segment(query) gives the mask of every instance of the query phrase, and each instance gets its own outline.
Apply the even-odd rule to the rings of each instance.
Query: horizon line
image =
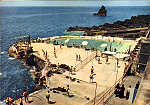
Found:
[[[82,1],[76,0],[78,1],[10,1],[12,2],[8,1],[2,1],[0,2],[0,6],[99,6],[103,5],[108,6],[150,6],[150,1],[144,0],[146,1],[128,1],[130,0],[126,1],[89,1],[91,0],[86,1]]]

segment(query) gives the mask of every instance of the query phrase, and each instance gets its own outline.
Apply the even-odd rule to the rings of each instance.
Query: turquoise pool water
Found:
[[[62,38],[60,39],[55,39],[55,43],[59,44],[63,43],[65,46],[70,45],[68,46],[73,46],[73,43],[75,43],[75,45],[79,45],[77,46],[82,47],[82,43],[83,41],[87,41],[88,43],[88,45],[84,46],[86,49],[90,49],[92,48],[96,49],[100,51],[104,51],[104,50],[106,47],[102,47],[102,44],[107,44],[107,52],[108,51],[110,51],[110,47],[111,47],[111,51],[114,51],[115,47],[118,53],[119,52],[126,52],[129,48],[130,44],[131,45],[130,43],[120,42],[115,42],[117,41],[113,42],[101,40],[96,40],[84,39],[70,38],[69,39],[69,40],[66,44],[65,40],[66,42],[67,38]],[[54,39],[53,41],[50,41],[50,43],[53,43]]]

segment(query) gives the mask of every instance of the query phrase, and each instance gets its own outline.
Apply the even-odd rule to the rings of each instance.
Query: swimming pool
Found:
[[[100,51],[104,51],[105,48],[107,48],[107,51],[110,51],[110,48],[112,52],[113,51],[116,49],[117,52],[123,53],[128,51],[130,46],[131,46],[131,43],[123,42],[116,41],[112,41],[100,40],[101,39],[96,40],[92,39],[76,38],[56,38],[58,39],[51,40],[50,43],[55,43],[57,45],[61,44],[61,43],[65,45],[66,46],[73,46],[73,44],[74,44],[78,46],[80,47],[78,48],[84,47],[86,49],[92,49],[92,48],[96,49]],[[83,41],[87,41],[88,43],[87,45],[83,46],[82,43]],[[102,44],[104,44],[107,46],[102,46]]]

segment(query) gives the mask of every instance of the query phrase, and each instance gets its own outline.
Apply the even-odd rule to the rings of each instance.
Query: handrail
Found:
[[[77,71],[83,67],[81,66],[83,66],[93,59],[94,59],[95,55],[95,53],[92,53],[90,56],[86,57],[83,61],[78,64],[77,63],[76,69],[77,67]]]

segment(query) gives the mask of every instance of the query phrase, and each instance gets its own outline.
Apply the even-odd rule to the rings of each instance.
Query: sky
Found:
[[[94,1],[86,0],[71,0],[73,1],[67,0],[48,0],[42,1],[38,0],[40,1],[36,0],[37,1],[33,0],[0,0],[1,2],[0,1],[0,6],[99,6],[103,4],[103,5],[108,6],[150,6],[150,0],[100,0],[102,1],[98,0],[92,0]]]

